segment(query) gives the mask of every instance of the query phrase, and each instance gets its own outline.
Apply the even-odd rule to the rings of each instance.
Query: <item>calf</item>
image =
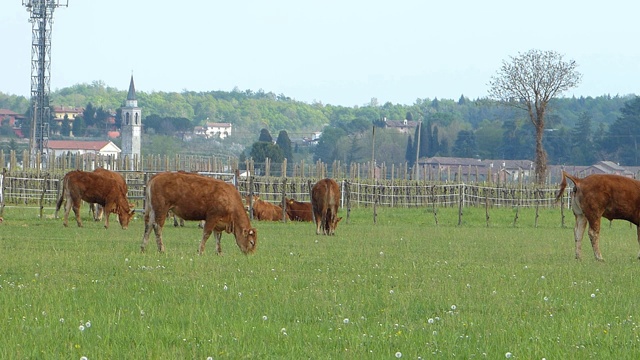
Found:
[[[285,198],[285,206],[287,215],[291,221],[304,221],[313,222],[313,217],[312,206],[310,202],[300,202],[293,199]]]
[[[273,221],[283,221],[283,211],[281,207],[273,204],[269,202],[265,201],[254,195],[253,197],[253,201],[251,201],[251,207],[254,219],[260,220]],[[251,199],[248,195],[245,203],[249,204]]]
[[[162,240],[162,230],[168,213],[171,209],[175,215],[185,220],[205,220],[202,239],[198,251],[201,255],[205,249],[205,244],[213,231],[216,240],[216,253],[221,254],[221,247],[220,243],[222,231],[234,234],[238,246],[243,253],[252,253],[256,250],[257,240],[256,228],[252,228],[247,214],[243,206],[241,196],[234,186],[223,181],[195,174],[180,172],[164,172],[154,176],[148,181],[145,196],[145,228],[141,248],[144,253],[152,227],[155,233],[158,250],[163,253],[165,249]]]
[[[341,197],[340,193],[340,189],[337,183],[331,179],[327,178],[319,181],[313,186],[311,203],[316,224],[316,234],[320,234],[321,229],[324,235],[334,235],[337,224],[341,219],[337,217],[338,209]]]
[[[638,226],[640,222],[640,182],[620,175],[596,174],[581,178],[570,175],[563,171],[560,187],[556,200],[560,199],[567,185],[567,177],[575,184],[572,194],[572,208],[576,221],[574,229],[575,249],[575,259],[581,259],[581,241],[588,222],[589,226],[588,233],[596,260],[603,261],[599,246],[601,218],[603,217],[609,220],[618,219],[626,220]],[[640,228],[637,228],[638,241],[640,245]],[[640,259],[640,252],[637,257]]]

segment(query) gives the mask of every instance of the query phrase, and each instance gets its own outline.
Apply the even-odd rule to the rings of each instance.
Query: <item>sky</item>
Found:
[[[110,87],[127,90],[132,73],[137,91],[152,92],[259,90],[284,95],[299,101],[347,106],[364,106],[372,102],[411,105],[418,99],[459,99],[461,95],[474,99],[488,96],[490,78],[496,75],[503,62],[532,49],[556,51],[567,61],[576,60],[582,79],[580,85],[562,94],[567,97],[640,94],[640,27],[637,19],[640,9],[639,1],[545,0],[527,2],[504,0],[463,0],[451,1],[403,0],[335,0],[313,1],[289,0],[255,1],[185,0],[179,1],[135,0],[58,0],[63,6],[54,11],[51,53],[51,91],[79,84],[90,84],[99,81]],[[31,26],[25,0],[0,0],[0,93],[29,96],[31,69]]]

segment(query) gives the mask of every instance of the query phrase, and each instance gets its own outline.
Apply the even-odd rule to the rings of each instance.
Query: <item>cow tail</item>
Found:
[[[63,201],[64,201],[65,195],[65,190],[67,186],[68,178],[66,175],[63,178],[62,184],[62,188],[59,199],[58,200],[56,205],[55,216],[57,218],[58,213]]]
[[[556,197],[556,202],[559,201],[562,196],[567,185],[567,178],[573,182],[577,188],[579,184],[579,178],[570,175],[564,171],[562,171],[562,180],[560,184],[560,189],[557,196]]]

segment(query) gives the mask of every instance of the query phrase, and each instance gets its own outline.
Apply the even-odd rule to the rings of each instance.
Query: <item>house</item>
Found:
[[[203,126],[196,126],[194,129],[194,134],[196,135],[203,136],[208,139],[218,137],[221,139],[223,139],[230,135],[232,130],[232,123],[216,123],[208,122]]]
[[[416,121],[404,119],[405,120],[389,120],[388,121],[386,117],[383,119],[385,124],[385,128],[390,129],[394,129],[401,133],[408,134],[414,134],[415,130],[419,123]]]
[[[449,179],[453,177],[461,179],[463,181],[486,181],[490,178],[492,182],[518,181],[522,179],[532,178],[535,175],[534,162],[530,160],[506,160],[490,159],[484,160],[473,158],[437,157],[423,158],[419,160],[419,165],[426,167],[433,174],[440,174],[441,178],[445,178]]]
[[[76,155],[91,154],[106,156],[113,156],[116,160],[122,151],[113,142],[104,140],[100,141],[87,141],[65,140],[49,140],[46,152],[50,155],[54,152],[56,157],[65,155],[69,153],[76,154]]]
[[[19,137],[23,137],[20,127],[22,122],[27,118],[24,115],[16,113],[10,110],[6,109],[0,109],[0,126],[9,125],[13,130],[15,134]]]

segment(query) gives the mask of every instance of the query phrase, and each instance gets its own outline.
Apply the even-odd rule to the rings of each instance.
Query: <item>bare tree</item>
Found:
[[[565,91],[576,86],[580,83],[582,76],[576,69],[577,65],[575,61],[564,61],[562,55],[553,51],[530,50],[525,53],[521,53],[516,57],[511,57],[509,61],[504,61],[500,69],[490,82],[489,97],[501,101],[510,106],[526,110],[536,130],[536,137],[535,172],[537,184],[544,184],[547,172],[547,157],[542,141],[545,125],[545,116],[548,105],[551,99]]]

